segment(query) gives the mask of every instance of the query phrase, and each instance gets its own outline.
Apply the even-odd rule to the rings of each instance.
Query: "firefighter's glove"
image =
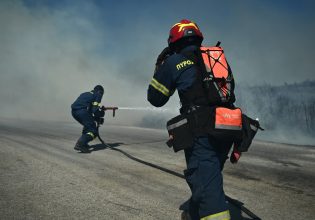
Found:
[[[94,113],[94,117],[97,119],[98,118],[104,117],[105,115],[105,109],[104,111],[101,107],[101,109],[99,109]]]
[[[232,164],[236,164],[240,158],[241,157],[241,153],[237,148],[237,146],[240,144],[238,143],[234,143],[233,150],[230,156],[230,161]]]
[[[159,55],[156,61],[156,65],[155,63],[156,66],[155,71],[160,67],[168,56],[172,55],[173,53],[169,47],[165,47],[167,48],[164,48],[162,52]]]

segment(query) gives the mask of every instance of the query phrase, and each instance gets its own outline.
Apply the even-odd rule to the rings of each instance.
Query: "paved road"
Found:
[[[188,187],[182,179],[142,165],[127,158],[120,153],[106,148],[94,141],[94,152],[87,154],[78,153],[73,150],[73,146],[80,133],[81,128],[76,123],[23,121],[0,119],[0,219],[159,219],[167,220],[180,219],[179,205],[190,195]],[[239,164],[233,165],[227,162],[224,173],[225,189],[226,194],[242,203],[262,219],[314,219],[315,213],[315,192],[314,188],[315,178],[315,147],[298,146],[259,142],[255,142],[249,153],[243,156]],[[185,167],[182,153],[174,154],[164,143],[167,136],[165,131],[130,127],[112,126],[106,126],[101,128],[101,136],[112,146],[123,150],[135,156],[181,173]],[[233,219],[251,219],[231,205]]]

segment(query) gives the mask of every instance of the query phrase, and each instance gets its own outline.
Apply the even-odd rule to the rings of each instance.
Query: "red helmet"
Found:
[[[173,25],[170,31],[168,42],[169,45],[183,38],[192,36],[201,38],[201,42],[203,40],[203,36],[196,23],[193,22],[189,20],[184,19],[174,25]]]

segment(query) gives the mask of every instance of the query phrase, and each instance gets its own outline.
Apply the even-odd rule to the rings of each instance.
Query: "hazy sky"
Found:
[[[165,46],[170,27],[183,18],[191,19],[198,24],[205,37],[204,45],[213,45],[219,40],[221,41],[237,82],[245,84],[261,84],[268,83],[277,85],[315,79],[313,59],[315,55],[315,5],[314,1],[298,0],[246,0],[212,1],[208,0],[196,1],[141,1],[61,0],[57,1],[33,0],[0,0],[0,116],[6,116],[68,119],[70,105],[81,92],[91,89],[96,84],[104,85],[106,92],[104,99],[106,103],[127,106],[147,106],[146,97],[146,89],[152,76],[156,57]],[[177,105],[178,99],[174,99],[169,105]]]

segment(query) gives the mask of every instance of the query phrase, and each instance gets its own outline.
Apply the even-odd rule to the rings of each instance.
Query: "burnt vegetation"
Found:
[[[288,84],[286,83],[280,86],[272,86],[268,84],[257,86],[240,86],[237,91],[237,105],[241,107],[247,113],[251,116],[258,117],[260,120],[263,127],[269,130],[288,129],[297,130],[305,134],[310,135],[314,134],[315,130],[315,81],[305,81],[301,83]]]

